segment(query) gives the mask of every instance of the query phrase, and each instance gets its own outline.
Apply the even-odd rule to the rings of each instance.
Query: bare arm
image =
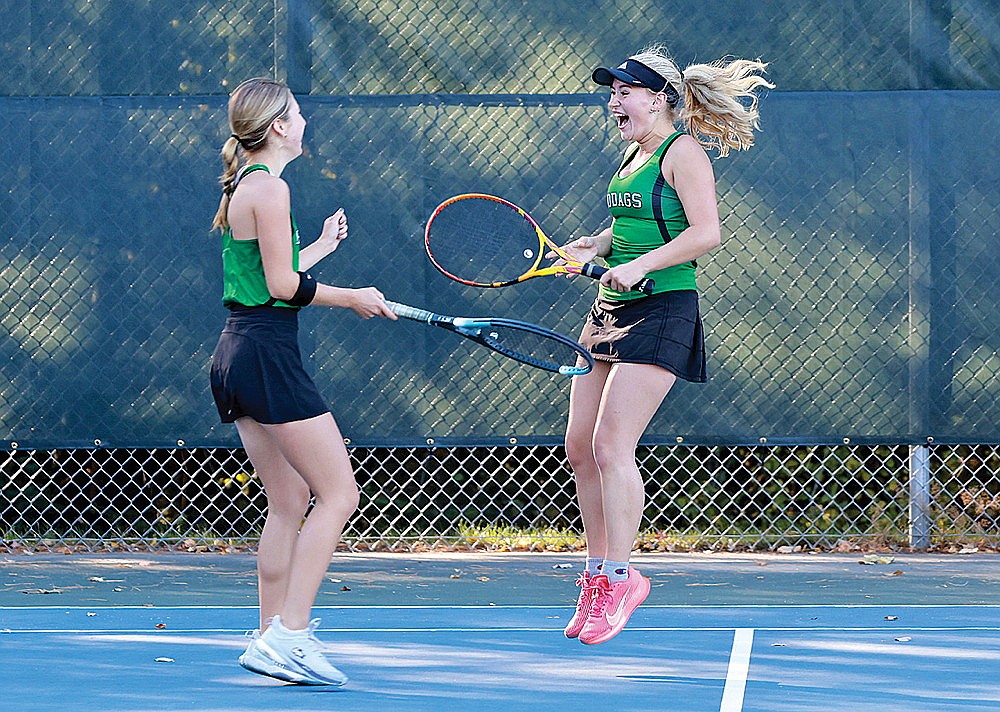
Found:
[[[290,198],[287,185],[280,178],[272,178],[259,186],[254,197],[254,214],[267,286],[272,297],[285,301],[293,298],[300,284],[299,274],[292,268],[292,239],[290,221]],[[382,293],[374,287],[355,289],[337,287],[319,283],[311,303],[328,306],[349,308],[364,318],[381,316],[392,319],[396,318],[385,303]],[[331,244],[327,242],[309,254],[324,256],[323,251]],[[336,215],[328,218],[327,223],[334,219]]]
[[[346,216],[342,207],[325,220],[321,234],[317,240],[306,247],[301,249],[299,258],[301,271],[307,270],[335,251],[339,245],[348,235],[348,225]]]

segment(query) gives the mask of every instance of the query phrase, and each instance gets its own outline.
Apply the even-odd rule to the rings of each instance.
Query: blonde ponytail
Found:
[[[696,64],[689,66],[681,72],[664,45],[658,44],[646,48],[631,58],[654,70],[684,97],[683,106],[677,111],[687,130],[704,148],[717,148],[720,156],[726,156],[731,149],[746,150],[754,144],[754,130],[759,129],[758,98],[754,92],[761,87],[770,88],[775,86],[759,75],[769,65],[758,60],[721,60],[708,64]],[[676,101],[669,103],[672,111]]]
[[[720,158],[726,156],[731,149],[747,150],[754,144],[754,131],[759,129],[758,96],[753,92],[760,87],[775,87],[758,74],[766,70],[767,64],[759,61],[737,59],[726,62],[721,60],[708,64],[696,64],[687,67],[682,74],[685,102],[681,116],[691,134],[706,148],[718,148]]]
[[[218,209],[213,221],[212,229],[224,230],[228,228],[228,208],[231,197],[235,189],[236,178],[239,167],[239,158],[238,153],[239,141],[235,135],[231,135],[224,144],[221,153],[224,171],[219,179],[223,192]]]

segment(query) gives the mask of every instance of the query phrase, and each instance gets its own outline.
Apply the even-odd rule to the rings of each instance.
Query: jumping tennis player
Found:
[[[707,381],[706,358],[696,283],[696,260],[720,245],[721,237],[714,174],[706,148],[718,149],[720,156],[752,146],[758,123],[756,88],[773,86],[759,76],[767,64],[744,60],[692,65],[681,71],[659,44],[645,50],[613,68],[599,67],[591,76],[597,84],[610,87],[609,109],[622,138],[630,143],[607,189],[607,203],[613,220],[610,227],[598,234],[579,238],[565,246],[570,255],[585,262],[604,257],[609,267],[580,339],[597,361],[592,373],[572,379],[566,441],[567,456],[575,475],[588,552],[586,567],[576,585],[581,587],[576,610],[564,633],[587,644],[603,643],[618,634],[650,590],[649,580],[628,564],[644,509],[644,485],[634,456],[638,441],[677,378],[695,382]],[[646,276],[656,282],[652,297],[630,289]]]
[[[349,289],[320,284],[305,271],[333,252],[349,232],[343,209],[326,219],[320,238],[300,250],[299,235],[291,215],[289,187],[280,177],[285,166],[302,153],[302,139],[306,122],[292,93],[283,84],[263,77],[242,82],[230,97],[228,109],[232,134],[223,145],[222,199],[212,227],[222,231],[224,305],[231,311],[212,358],[211,387],[222,422],[235,424],[242,443],[267,493],[267,514],[257,554],[260,625],[238,662],[253,672],[301,684],[342,686],[348,678],[327,660],[314,633],[319,621],[310,619],[312,606],[346,521],[358,506],[359,495],[349,458],[336,422],[303,366],[297,339],[298,311],[308,303],[349,308],[362,317],[396,318],[376,288]]]

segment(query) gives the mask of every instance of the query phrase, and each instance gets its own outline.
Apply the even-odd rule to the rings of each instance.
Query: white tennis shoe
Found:
[[[279,616],[275,615],[268,629],[261,635],[254,636],[246,651],[240,658],[240,664],[252,672],[304,685],[322,685],[343,686],[348,680],[347,676],[328,662],[324,654],[322,644],[314,634],[320,619],[313,619],[305,630],[293,631],[284,627]]]
[[[257,629],[249,633],[251,640],[243,654],[238,659],[239,664],[244,668],[254,673],[291,682],[302,682],[301,676],[294,676],[274,662],[259,649],[258,643],[261,635]]]

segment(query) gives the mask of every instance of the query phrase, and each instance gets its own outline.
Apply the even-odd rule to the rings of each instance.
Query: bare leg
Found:
[[[602,396],[611,365],[605,362],[597,361],[592,372],[586,375],[574,377],[572,382],[567,430],[565,441],[567,456],[576,479],[577,495],[584,525],[584,531],[589,557],[602,559],[606,556],[607,543],[601,477],[594,454],[594,433]]]
[[[264,627],[274,613],[279,613],[288,629],[303,629],[308,625],[312,606],[346,522],[358,506],[359,496],[348,454],[340,432],[332,416],[328,413],[311,419],[276,425],[260,425],[248,419],[240,419],[237,423],[243,442],[268,495],[268,518],[258,554],[258,568],[261,581],[261,616]],[[302,519],[310,490],[314,498],[314,507],[302,525]]]
[[[291,563],[296,541],[309,504],[310,492],[305,482],[284,458],[262,426],[249,418],[241,418],[236,423],[241,440],[254,467],[264,486],[267,497],[267,510],[265,524],[260,537],[257,560],[261,631],[266,630],[273,615],[282,613],[288,588]]]
[[[604,521],[607,540],[605,558],[614,561],[628,561],[642,518],[645,497],[643,483],[635,458],[635,451],[638,441],[658,408],[676,380],[676,375],[658,366],[643,364],[616,364],[611,369],[606,381],[594,431],[594,456],[600,475]]]

